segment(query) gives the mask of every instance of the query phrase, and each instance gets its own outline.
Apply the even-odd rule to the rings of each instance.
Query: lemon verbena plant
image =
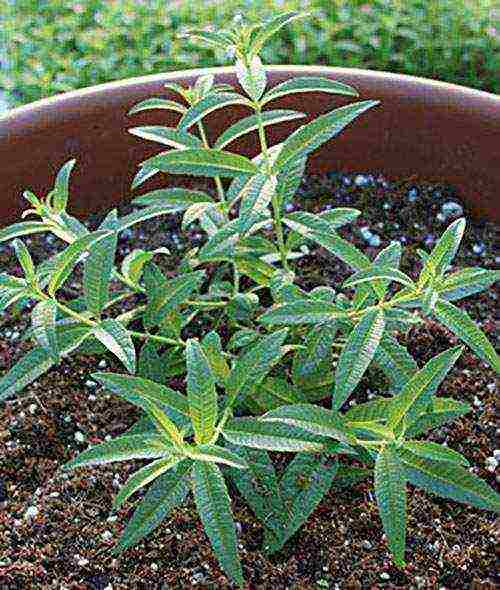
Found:
[[[70,176],[74,159],[63,166],[45,199],[26,191],[33,221],[25,220],[0,230],[0,240],[11,240],[25,276],[0,275],[0,309],[27,298],[34,302],[29,333],[35,347],[0,379],[0,399],[6,400],[70,354],[112,353],[121,361],[126,373],[99,372],[92,375],[103,388],[141,409],[142,418],[125,434],[86,450],[64,467],[71,468],[136,459],[151,460],[128,480],[116,496],[115,509],[150,483],[117,545],[119,552],[135,544],[157,527],[191,493],[213,549],[225,574],[243,588],[244,582],[228,489],[240,494],[263,524],[265,551],[277,552],[304,522],[332,486],[346,486],[372,476],[381,519],[395,563],[404,567],[407,485],[483,509],[499,511],[499,496],[468,469],[468,461],[455,450],[425,440],[426,432],[470,411],[467,404],[434,394],[467,346],[498,372],[500,362],[491,343],[456,301],[490,287],[499,277],[499,272],[476,268],[449,270],[465,229],[464,218],[451,223],[430,253],[421,251],[422,269],[416,281],[400,270],[401,245],[393,242],[372,260],[336,231],[360,215],[354,208],[335,208],[320,214],[287,211],[286,206],[300,184],[308,155],[378,103],[372,100],[354,101],[300,126],[281,143],[269,145],[266,127],[305,117],[304,113],[274,107],[277,98],[296,93],[320,92],[357,98],[355,88],[323,77],[296,77],[269,88],[259,53],[268,37],[300,14],[289,13],[252,27],[241,22],[226,32],[202,31],[192,35],[214,47],[231,51],[240,88],[215,83],[212,74],[199,77],[191,88],[167,83],[166,87],[176,99],[150,98],[133,107],[131,114],[154,108],[176,112],[178,125],[134,127],[132,134],[168,148],[142,163],[132,188],[159,174],[186,174],[214,179],[214,194],[179,187],[154,190],[135,198],[136,211],[121,217],[113,209],[94,232],[67,212]],[[181,213],[183,230],[196,222],[207,236],[202,246],[187,251],[174,279],[163,274],[160,261],[169,251],[134,249],[117,265],[116,252],[119,232],[148,218]],[[352,274],[337,290],[325,285],[306,292],[295,283],[294,261],[302,256],[308,243],[320,245],[351,268]],[[464,343],[444,351],[420,367],[395,336],[424,317],[432,316]],[[50,231],[67,245],[60,253],[36,266],[20,236]],[[353,406],[348,403],[370,364],[384,372],[387,382],[386,395]],[[212,112],[234,105],[243,105],[250,112],[209,143],[203,122]],[[260,153],[252,159],[228,150],[236,139],[256,131]],[[77,267],[83,268],[82,294],[70,297],[64,285]],[[268,452],[293,453],[285,469],[278,470]],[[183,336],[199,316],[205,327],[197,339]],[[169,388],[171,377],[185,376],[185,389]],[[123,313],[124,300],[136,302]],[[223,339],[217,332],[223,322]]]

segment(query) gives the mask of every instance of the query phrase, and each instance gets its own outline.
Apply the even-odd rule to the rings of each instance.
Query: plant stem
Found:
[[[275,193],[272,198],[272,205],[275,230],[278,242],[279,250],[283,267],[288,273],[290,270],[287,258],[287,251],[284,239],[283,227],[281,215],[281,206],[278,193]],[[271,170],[271,166],[265,131],[263,123],[261,107],[259,103],[256,100],[253,104],[257,117],[258,125],[258,132],[262,153],[265,160],[268,174]]]
[[[175,339],[147,333],[144,333],[128,330],[128,332],[132,337],[137,338],[143,340],[152,340],[166,344],[169,344],[177,346],[184,346],[187,344],[181,339]]]

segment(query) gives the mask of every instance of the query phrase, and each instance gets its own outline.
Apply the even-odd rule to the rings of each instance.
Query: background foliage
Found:
[[[72,89],[123,78],[183,68],[218,65],[225,58],[179,37],[188,28],[212,22],[217,30],[239,11],[251,20],[260,20],[273,13],[300,8],[311,10],[312,18],[292,24],[277,35],[263,51],[263,62],[340,65],[393,71],[439,79],[496,92],[500,90],[500,80],[496,74],[500,68],[500,35],[494,24],[496,17],[493,0],[374,0],[368,3],[357,0],[263,0],[183,1],[147,0],[3,0],[3,57],[0,52],[0,86],[6,90],[10,104],[17,105]]]

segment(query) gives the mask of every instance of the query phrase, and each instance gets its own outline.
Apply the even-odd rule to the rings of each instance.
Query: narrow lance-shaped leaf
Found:
[[[206,96],[188,109],[178,124],[178,129],[185,131],[211,113],[219,109],[227,107],[231,105],[249,105],[248,99],[241,95],[234,92],[228,93],[220,93],[213,93]]]
[[[226,390],[228,397],[227,405],[236,405],[252,394],[277,361],[283,356],[282,345],[286,338],[288,331],[284,329],[268,335],[260,340],[248,350],[243,352],[235,362],[226,383]]]
[[[52,227],[51,225],[43,222],[31,221],[26,221],[13,224],[1,229],[0,230],[0,242],[8,241],[23,235],[28,235],[42,232],[51,231]]]
[[[406,480],[405,471],[394,445],[388,443],[379,453],[376,460],[374,473],[375,493],[380,515],[387,538],[389,547],[394,557],[395,564],[401,567],[405,566],[404,556],[406,539]]]
[[[7,399],[24,388],[46,372],[53,366],[54,361],[46,350],[40,347],[36,347],[29,352],[24,356],[5,374],[0,379],[0,401]],[[65,336],[61,335],[59,343],[59,351],[61,355],[66,355],[76,349],[90,333],[90,328],[84,328],[73,332],[66,331]]]
[[[306,336],[304,340],[304,344],[305,348],[297,351],[294,356],[292,368],[292,379],[294,383],[300,386],[309,388],[316,387],[329,383],[333,381],[332,364],[332,346],[334,342],[337,331],[337,324],[330,322],[312,329]]]
[[[304,300],[278,306],[270,310],[259,317],[259,322],[268,325],[286,325],[317,324],[333,320],[337,318],[347,317],[347,313],[336,305],[323,301]]]
[[[268,39],[271,37],[284,26],[295,19],[303,18],[306,14],[298,12],[293,11],[277,15],[261,25],[256,29],[252,37],[249,47],[249,54],[251,55],[258,54]]]
[[[225,147],[230,143],[240,137],[250,132],[258,129],[259,125],[259,120],[258,116],[254,114],[239,120],[224,131],[217,139],[214,145],[215,148],[221,149]],[[304,114],[296,111],[283,109],[277,109],[262,112],[262,125],[265,127],[270,125],[305,117]]]
[[[53,295],[62,285],[66,280],[84,252],[90,248],[91,246],[110,234],[109,230],[101,230],[83,236],[77,239],[66,248],[58,257],[51,275],[48,287],[49,294]]]
[[[266,104],[272,100],[285,95],[298,93],[321,92],[357,97],[359,94],[355,89],[348,85],[328,78],[315,76],[308,76],[306,77],[296,77],[281,83],[271,88],[261,100],[262,105]]]
[[[183,503],[189,491],[188,475],[192,462],[188,460],[184,460],[175,467],[163,473],[155,480],[142,500],[128,524],[115,550],[117,553],[121,552],[137,543],[160,525],[173,509]]]
[[[373,360],[376,365],[383,371],[391,386],[392,393],[399,392],[406,383],[418,369],[416,362],[404,346],[403,346],[391,335],[385,332],[380,341]]]
[[[441,276],[453,260],[461,242],[465,229],[466,223],[464,218],[460,218],[454,222],[447,228],[434,247],[431,253],[427,259],[422,270],[421,277],[422,283],[431,275],[435,273],[436,276]]]
[[[140,102],[135,105],[130,110],[128,114],[130,115],[146,110],[158,109],[169,110],[179,113],[183,114],[187,111],[187,107],[175,101],[158,98],[151,98]]]
[[[188,300],[188,297],[198,289],[203,280],[205,275],[204,271],[196,271],[182,275],[169,280],[153,281],[149,263],[145,268],[144,277],[148,301],[144,315],[144,320],[146,327],[150,328],[160,323],[166,316],[171,311]]]
[[[297,154],[306,155],[310,153],[342,131],[347,125],[364,112],[377,105],[378,101],[369,100],[347,105],[319,117],[295,131],[286,139],[274,165],[275,169],[278,171],[284,168],[291,158]]]
[[[187,149],[165,152],[152,157],[141,164],[146,169],[153,169],[178,174],[187,174],[195,176],[222,177],[234,177],[244,174],[254,174],[258,172],[257,167],[250,160],[245,157],[240,155],[209,148],[199,149],[191,148]]]
[[[431,429],[435,428],[452,421],[470,412],[472,408],[467,404],[463,402],[459,402],[451,398],[438,397],[433,400],[432,406],[428,409],[426,413],[418,417],[406,430],[406,436],[411,437],[417,436]]]
[[[18,260],[23,270],[26,280],[32,284],[35,280],[35,270],[34,263],[30,254],[26,246],[22,240],[16,239],[13,243],[14,249]]]
[[[359,271],[344,281],[343,286],[345,288],[351,287],[360,283],[369,282],[376,280],[385,280],[394,281],[414,289],[415,286],[412,280],[404,273],[394,268],[378,266],[376,268]]]
[[[215,380],[205,354],[198,341],[190,338],[186,345],[187,389],[187,393],[191,418],[195,434],[195,439],[198,444],[208,443],[214,433],[217,416],[217,395],[215,387]]]
[[[438,444],[430,441],[413,441],[405,441],[403,447],[410,452],[421,457],[438,461],[443,461],[455,463],[468,467],[469,463],[466,458],[456,451],[453,450],[442,444]]]
[[[136,368],[136,357],[135,348],[127,329],[118,320],[109,318],[104,320],[94,329],[93,334],[105,347],[119,359],[130,373],[134,373]]]
[[[350,443],[355,443],[355,437],[351,434],[338,413],[319,406],[308,404],[295,404],[293,405],[282,406],[268,412],[262,416],[261,420],[267,422],[278,422],[301,428],[306,431],[319,435],[334,438],[343,442]]]
[[[331,449],[337,452],[339,443],[330,443],[334,446],[328,445],[328,439],[308,432],[300,428],[285,423],[275,422],[268,422],[255,418],[237,418],[228,421],[222,430],[222,434],[226,440],[236,445],[246,446],[252,448],[281,452],[326,452]]]
[[[393,398],[389,409],[387,425],[394,430],[402,424],[405,428],[411,425],[420,414],[424,412],[440,384],[463,351],[463,347],[453,347],[434,357],[408,381],[406,385],[397,396]]]
[[[269,176],[260,173],[249,178],[238,197],[241,201],[239,214],[241,218],[245,218],[251,213],[256,213],[264,211],[268,206],[276,190],[277,181],[275,176]]]
[[[216,465],[206,462],[195,462],[193,469],[193,493],[197,509],[210,542],[220,564],[225,573],[242,588],[244,587],[243,575],[237,549],[236,531],[231,510],[230,500],[222,474]]]
[[[176,465],[180,461],[180,457],[167,457],[156,460],[135,472],[120,489],[113,503],[113,509],[118,510],[125,501],[137,491],[151,482],[163,473]]]
[[[49,354],[54,362],[58,362],[59,358],[58,342],[57,340],[56,327],[57,305],[53,300],[45,300],[37,303],[33,309],[31,317],[32,321],[33,335],[36,340]]]
[[[436,461],[420,457],[404,449],[399,449],[399,455],[404,465],[408,481],[413,485],[433,494],[471,505],[478,508],[500,512],[500,496],[482,480],[463,467],[451,462]]]
[[[173,212],[182,211],[194,204],[213,200],[206,192],[199,191],[177,187],[174,188],[160,189],[148,192],[135,198],[133,202],[135,205],[152,206],[170,206]]]
[[[259,56],[257,54],[243,59],[238,59],[235,66],[237,78],[242,88],[254,101],[258,101],[261,97],[266,87],[266,72]]]
[[[71,159],[63,165],[57,174],[53,191],[51,192],[52,206],[54,207],[55,211],[59,213],[66,210],[69,192],[69,179],[73,168],[76,162],[76,159]]]
[[[496,282],[500,280],[500,270],[491,270],[471,267],[462,269],[452,274],[445,276],[444,280],[435,285],[435,289],[439,294],[440,298],[452,301],[460,299],[482,291],[486,289]]]
[[[109,391],[130,400],[133,396],[142,397],[160,405],[169,407],[186,416],[189,416],[189,404],[186,396],[168,387],[144,378],[121,374],[109,373],[93,373],[92,378],[94,379]]]
[[[435,305],[434,312],[437,319],[475,352],[481,359],[490,364],[493,369],[500,373],[500,358],[493,346],[486,336],[465,311],[444,300],[438,300]]]
[[[384,314],[382,310],[374,310],[365,314],[350,334],[345,344],[337,364],[334,392],[331,406],[335,409],[340,408],[357,386],[374,357],[384,331],[385,325]]]
[[[109,298],[109,289],[111,277],[114,266],[114,261],[118,238],[118,234],[116,230],[118,226],[118,219],[116,209],[109,213],[100,226],[100,230],[112,230],[113,232],[98,242],[93,244],[89,249],[89,254],[84,264],[83,287],[88,310],[97,318],[99,318]]]
[[[176,149],[197,148],[203,147],[203,142],[197,137],[185,131],[173,127],[155,126],[143,126],[129,129],[129,133],[140,138],[163,144]]]
[[[77,467],[106,464],[112,462],[138,459],[155,458],[164,456],[168,454],[172,451],[172,445],[162,436],[150,434],[138,434],[136,435],[124,435],[97,445],[81,453],[74,459],[64,465],[64,469],[72,469]]]
[[[219,463],[239,469],[245,469],[249,466],[246,461],[239,453],[231,451],[218,445],[210,444],[200,444],[195,447],[189,447],[185,446],[184,450],[189,457],[197,461],[206,461],[212,463]]]

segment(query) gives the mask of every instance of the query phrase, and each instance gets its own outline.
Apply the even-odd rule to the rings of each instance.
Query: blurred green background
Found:
[[[188,1],[158,0],[0,0],[1,54],[0,87],[8,104],[14,106],[65,91],[107,81],[170,70],[228,63],[223,54],[216,55],[180,37],[189,27],[211,25],[222,27],[238,12],[252,20],[293,9],[306,9],[312,13],[309,19],[296,21],[286,28],[266,47],[263,57],[266,63],[322,64],[388,70],[453,82],[493,92],[500,91],[500,13],[493,0],[374,0],[367,2],[352,0],[192,0]]]

